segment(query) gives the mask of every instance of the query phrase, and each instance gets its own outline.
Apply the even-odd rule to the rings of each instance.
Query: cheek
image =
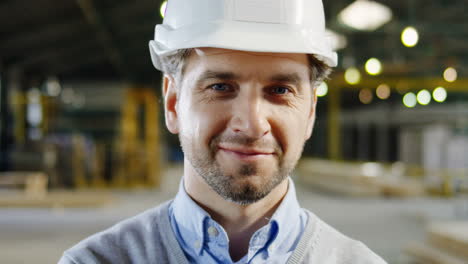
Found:
[[[277,111],[273,112],[271,122],[272,128],[272,132],[278,142],[282,147],[285,155],[290,155],[297,152],[301,150],[303,145],[305,141],[305,136],[307,129],[307,124],[308,120],[307,116],[304,112],[293,110],[295,111]]]
[[[186,102],[180,102],[189,107],[181,107],[181,117],[179,120],[182,133],[187,137],[192,138],[198,143],[195,144],[209,145],[211,139],[221,133],[225,126],[227,118],[224,114],[229,111],[226,106],[196,103]]]

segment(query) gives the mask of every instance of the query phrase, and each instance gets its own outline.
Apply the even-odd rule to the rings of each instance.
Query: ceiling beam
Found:
[[[431,90],[439,86],[444,87],[447,91],[456,92],[464,92],[468,93],[468,79],[459,79],[452,83],[448,83],[441,77],[364,77],[358,85],[350,85],[345,81],[342,73],[335,73],[331,78],[331,80],[327,82],[331,89],[334,87],[339,87],[346,90],[359,90],[364,88],[371,89],[376,89],[379,85],[384,83],[390,86],[391,89],[404,92],[409,91],[418,91],[424,89]]]
[[[97,52],[91,53],[90,51],[89,56],[78,58],[73,57],[73,63],[68,63],[64,60],[58,61],[52,64],[44,70],[47,75],[58,75],[65,74],[78,71],[90,65],[94,65],[99,64],[103,67],[108,64],[106,55],[101,52]]]
[[[130,22],[136,18],[147,18],[151,19],[151,23],[153,26],[158,22],[162,21],[159,14],[159,1],[149,0],[140,0],[138,1],[126,1],[112,8],[106,13],[112,22],[126,21]]]
[[[98,49],[99,44],[93,39],[87,39],[81,42],[71,45],[63,45],[59,47],[52,47],[30,56],[26,56],[21,60],[14,63],[14,65],[23,68],[28,68],[33,67],[39,65],[46,65],[51,63],[54,61],[58,61],[62,60],[69,64],[73,64],[76,58],[87,57],[92,56],[92,52]],[[67,58],[66,60],[63,58]]]
[[[17,55],[21,55],[31,53],[31,49],[36,49],[36,47],[43,47],[45,46],[50,48],[50,45],[57,43],[57,41],[65,38],[72,39],[76,39],[76,36],[82,36],[86,31],[87,24],[80,19],[74,19],[76,20],[71,20],[65,23],[60,23],[49,25],[41,25],[34,29],[28,32],[23,32],[7,38],[0,42],[0,50],[3,57],[13,57]]]
[[[95,30],[99,41],[105,50],[107,54],[108,58],[110,62],[118,73],[124,77],[128,77],[131,75],[130,70],[128,67],[128,63],[125,62],[123,54],[119,49],[115,43],[116,43],[112,35],[104,22],[102,17],[96,8],[94,4],[93,0],[76,0],[76,1],[85,17],[87,21]]]

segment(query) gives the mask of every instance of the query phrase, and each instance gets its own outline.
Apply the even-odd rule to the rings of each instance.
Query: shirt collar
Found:
[[[192,200],[185,190],[183,177],[182,177],[178,193],[175,198],[172,205],[173,214],[180,231],[183,241],[196,251],[199,256],[202,253],[205,236],[204,230],[208,221],[213,221],[208,213]],[[281,241],[285,241],[295,227],[300,221],[300,207],[296,195],[295,187],[292,180],[288,177],[288,190],[286,194],[267,225],[257,231],[252,237],[259,235],[267,235],[269,236],[264,243],[268,243],[268,255],[280,245]]]
[[[178,193],[173,201],[172,208],[175,219],[183,240],[187,244],[197,252],[200,255],[203,249],[203,244],[205,239],[204,234],[204,224],[210,217],[208,213],[195,203],[185,190],[183,177],[182,177]]]
[[[272,230],[274,230],[277,232],[272,232],[272,237],[269,244],[268,249],[269,255],[281,242],[286,240],[286,237],[290,236],[296,226],[300,224],[300,211],[301,209],[297,200],[296,192],[294,182],[288,177],[288,190],[286,194],[280,204],[271,218],[270,224],[274,225]]]

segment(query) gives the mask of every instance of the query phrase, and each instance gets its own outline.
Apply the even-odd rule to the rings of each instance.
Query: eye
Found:
[[[221,92],[225,92],[230,91],[234,88],[231,87],[231,85],[224,83],[216,83],[218,84],[214,84],[210,86],[209,87],[209,88],[215,91]]]
[[[271,93],[275,94],[282,95],[286,94],[290,92],[290,89],[286,87],[282,86],[275,86],[270,89]]]

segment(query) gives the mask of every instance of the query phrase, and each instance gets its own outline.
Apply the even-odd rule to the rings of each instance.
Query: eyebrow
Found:
[[[213,79],[226,80],[231,80],[238,79],[241,77],[240,76],[232,72],[223,72],[208,70],[204,71],[199,77],[197,82],[201,82],[205,80]]]
[[[197,82],[198,85],[204,81],[212,79],[221,80],[231,80],[240,79],[241,76],[232,72],[216,71],[211,70],[207,70],[201,74],[198,79]],[[272,75],[269,79],[270,82],[290,83],[299,87],[302,81],[302,80],[298,73],[280,73],[278,74]]]
[[[202,87],[205,81],[211,80],[215,80],[230,81],[240,78],[240,76],[232,72],[224,71],[220,71],[206,70],[198,77],[195,83],[196,87]]]
[[[301,77],[296,73],[289,73],[285,74],[276,74],[272,76],[271,75],[270,81],[273,82],[291,83],[295,85],[296,86],[300,86],[300,84],[302,81]]]

